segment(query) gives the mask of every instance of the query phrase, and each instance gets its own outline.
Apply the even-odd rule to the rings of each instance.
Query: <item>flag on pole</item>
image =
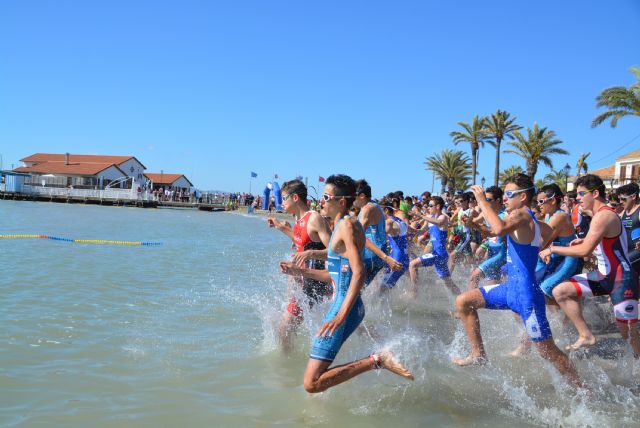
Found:
[[[253,172],[251,172],[251,176],[252,178],[256,178],[257,177],[257,173]]]
[[[319,182],[325,182],[325,178],[321,176],[319,176],[318,179]]]

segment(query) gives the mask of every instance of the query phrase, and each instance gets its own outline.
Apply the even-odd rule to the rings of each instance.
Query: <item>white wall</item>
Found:
[[[191,186],[191,184],[182,176],[177,180],[172,183],[173,188],[174,187],[185,188],[189,189]]]

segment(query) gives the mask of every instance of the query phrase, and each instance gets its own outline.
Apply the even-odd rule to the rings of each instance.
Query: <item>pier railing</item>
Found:
[[[26,191],[28,188],[28,193],[46,196],[57,197],[80,198],[108,199],[113,200],[130,200],[149,201],[153,199],[149,192],[137,192],[131,189],[84,189],[62,188],[49,187],[25,186]]]

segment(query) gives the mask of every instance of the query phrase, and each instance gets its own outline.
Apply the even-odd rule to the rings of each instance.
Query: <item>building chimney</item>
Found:
[[[65,153],[65,165],[69,165],[69,161],[70,155],[69,153]]]

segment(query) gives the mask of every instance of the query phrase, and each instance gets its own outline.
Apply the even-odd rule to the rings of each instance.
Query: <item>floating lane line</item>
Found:
[[[85,244],[95,244],[102,245],[106,244],[111,245],[144,246],[155,246],[162,245],[162,242],[129,241],[110,240],[92,239],[73,239],[46,235],[26,234],[14,234],[10,235],[0,235],[0,239],[44,239],[56,241]]]

